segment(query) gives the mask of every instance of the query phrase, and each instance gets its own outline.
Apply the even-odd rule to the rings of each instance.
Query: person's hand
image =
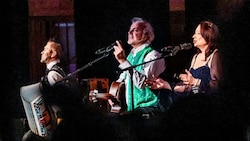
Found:
[[[182,84],[188,85],[192,85],[190,86],[194,85],[195,81],[195,79],[190,72],[190,70],[189,72],[186,68],[185,70],[186,74],[180,74],[179,77],[182,82],[184,83]]]
[[[115,104],[111,99],[108,99],[108,103],[111,107],[112,106]]]
[[[154,76],[153,75],[152,79],[147,79],[145,82],[146,86],[149,86],[149,88],[154,89],[167,89],[171,90],[171,87],[169,83],[161,78],[157,78]]]
[[[114,47],[114,52],[113,53],[115,57],[120,64],[126,61],[126,57],[125,52],[123,48],[121,43],[117,40],[116,43],[117,43],[117,47],[116,45],[112,47]]]
[[[49,114],[47,110],[45,110],[42,114],[42,116],[39,120],[39,121],[41,124],[46,126],[46,124],[47,126],[50,120],[50,118]]]

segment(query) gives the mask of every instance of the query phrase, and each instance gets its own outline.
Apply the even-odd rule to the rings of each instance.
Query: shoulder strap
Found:
[[[212,64],[213,54],[214,56],[215,52],[218,52],[218,49],[215,49],[212,54],[211,54],[209,59],[207,63],[209,67],[210,69],[211,67],[211,62]]]
[[[62,75],[64,78],[66,75],[62,68],[57,65],[55,65],[48,71],[55,71]]]
[[[192,68],[196,60],[196,58],[198,54],[195,54],[192,59],[192,61],[190,67],[191,68]]]
[[[66,77],[66,75],[62,68],[60,67],[56,64],[53,66],[52,67],[50,70],[46,70],[45,75],[41,78],[41,82],[44,89],[44,87],[49,87],[50,85],[48,81],[48,80],[47,76],[50,71],[55,71],[61,75],[62,77]]]

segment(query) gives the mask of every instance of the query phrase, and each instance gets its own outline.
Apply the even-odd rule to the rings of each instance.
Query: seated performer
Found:
[[[60,58],[62,55],[62,48],[60,44],[51,39],[50,39],[44,47],[43,51],[41,53],[41,58],[40,62],[46,64],[46,70],[45,75],[41,80],[41,89],[42,97],[44,100],[45,104],[45,108],[42,109],[40,108],[42,114],[40,119],[39,120],[39,124],[40,124],[45,127],[48,127],[46,133],[47,131],[46,135],[38,135],[34,133],[30,130],[23,136],[22,140],[25,141],[47,140],[49,140],[53,131],[59,123],[62,118],[62,112],[60,108],[61,107],[56,104],[54,97],[53,99],[53,90],[52,92],[53,87],[56,83],[60,81],[66,76],[63,70],[60,66]]]

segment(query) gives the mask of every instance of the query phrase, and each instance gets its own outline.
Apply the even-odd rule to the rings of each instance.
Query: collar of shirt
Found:
[[[146,47],[150,45],[148,44],[142,44],[141,46],[137,48],[133,48],[131,51],[131,52],[133,55],[133,56],[137,55],[135,54],[140,51]]]
[[[51,62],[48,64],[47,65],[47,69],[49,69],[50,70],[53,66],[54,65],[61,62],[60,61],[58,58],[57,60],[55,60]]]

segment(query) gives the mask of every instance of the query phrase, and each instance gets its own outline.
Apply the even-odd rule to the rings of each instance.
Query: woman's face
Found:
[[[202,48],[204,48],[208,46],[207,42],[205,40],[202,36],[201,34],[200,25],[198,25],[195,31],[195,32],[192,37],[193,38],[193,42],[194,46],[201,49]]]

